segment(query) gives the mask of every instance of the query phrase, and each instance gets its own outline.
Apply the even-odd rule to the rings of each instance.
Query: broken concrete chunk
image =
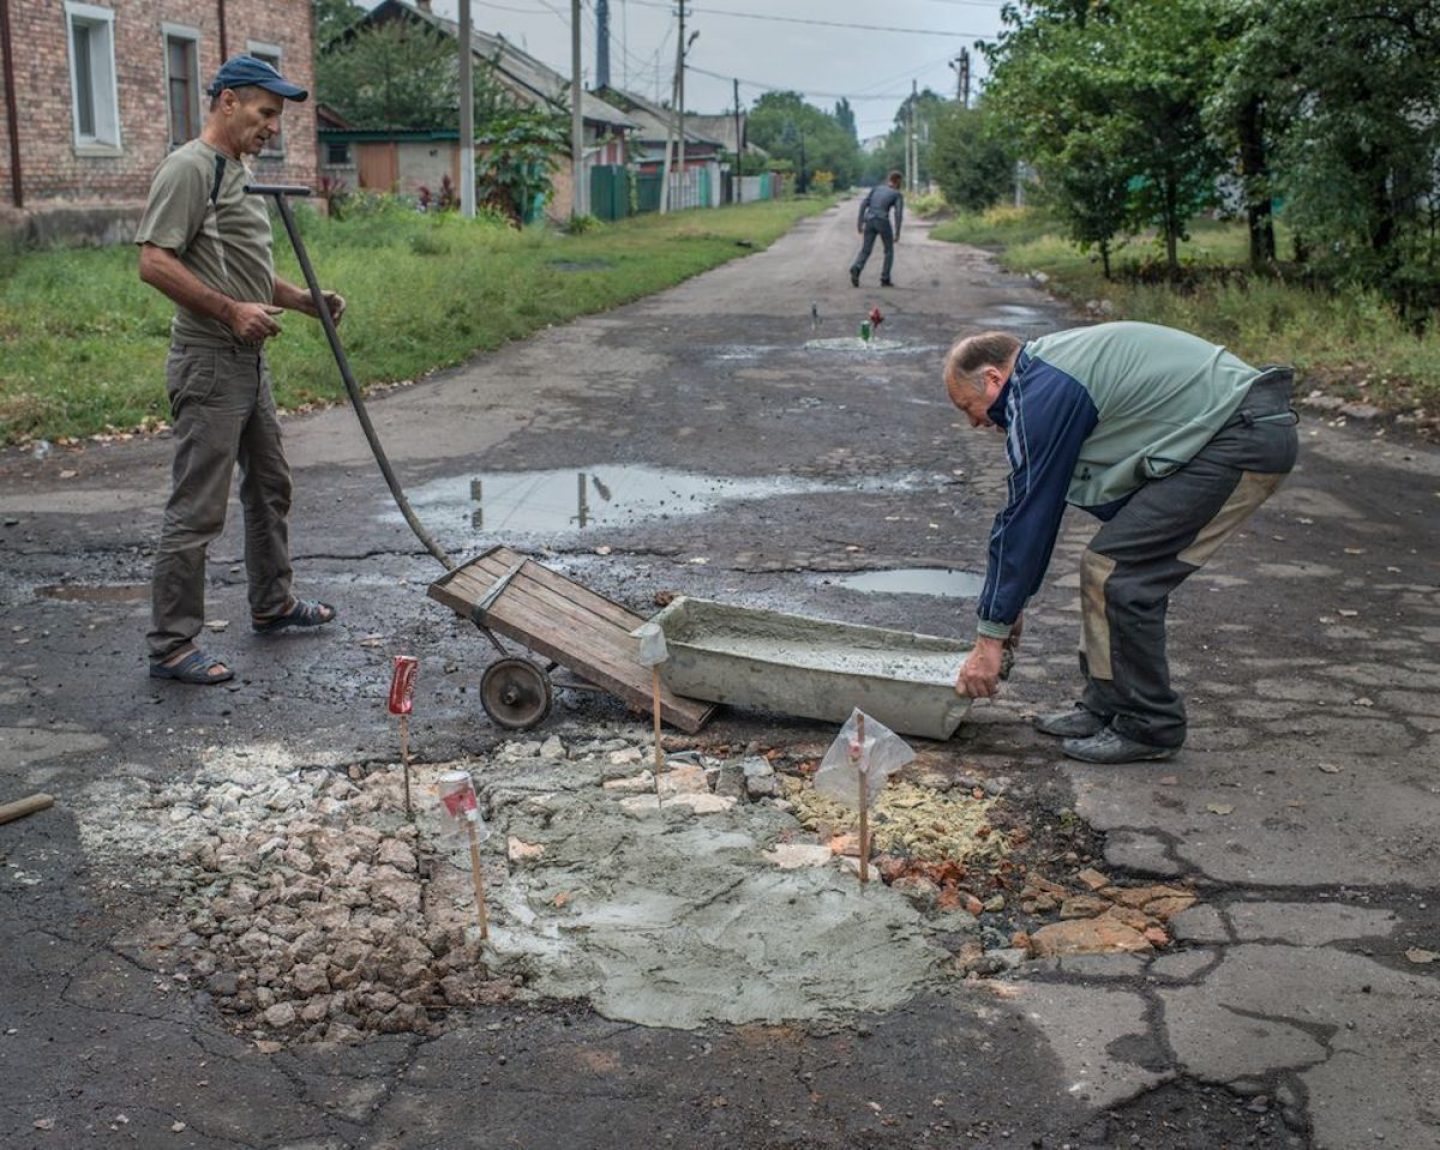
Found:
[[[820,844],[782,843],[763,854],[766,859],[781,869],[794,869],[827,865],[833,856],[828,846]]]
[[[507,841],[507,856],[510,862],[522,862],[537,859],[543,856],[545,852],[544,844],[534,844],[526,842],[514,836],[510,836]]]
[[[605,790],[629,793],[653,792],[655,787],[654,776],[648,768],[636,776],[606,780],[601,784]]]
[[[1101,917],[1090,919],[1081,919],[1049,924],[1031,934],[1031,953],[1037,957],[1120,952],[1147,952],[1153,948],[1142,932],[1113,918]]]

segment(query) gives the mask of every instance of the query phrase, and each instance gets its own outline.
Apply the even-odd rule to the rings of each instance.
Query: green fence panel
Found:
[[[629,215],[630,207],[628,173],[622,165],[595,165],[591,170],[590,202],[592,215],[607,221],[622,219]]]
[[[643,174],[636,175],[635,182],[636,186],[635,209],[637,213],[650,212],[659,212],[662,178],[659,173]]]

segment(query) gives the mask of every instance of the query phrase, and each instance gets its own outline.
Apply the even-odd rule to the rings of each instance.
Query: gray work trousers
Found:
[[[1123,736],[1154,746],[1180,747],[1186,737],[1184,701],[1171,685],[1166,654],[1165,620],[1169,594],[1200,566],[1271,495],[1294,464],[1298,450],[1297,421],[1290,407],[1291,371],[1272,368],[1257,378],[1236,414],[1193,459],[1169,475],[1146,483],[1092,539],[1081,560],[1082,630],[1081,670],[1087,681],[1081,705],[1105,719]]]
[[[864,228],[862,246],[851,268],[852,273],[856,275],[860,274],[871,255],[877,234],[882,241],[884,255],[881,276],[882,283],[890,281],[894,258],[894,240],[889,218],[888,216],[877,219],[867,219]]]
[[[147,636],[151,660],[160,661],[194,640],[204,624],[205,567],[208,545],[223,532],[234,467],[240,467],[240,498],[244,514],[244,550],[250,610],[255,618],[280,614],[289,600],[292,577],[287,530],[293,481],[282,449],[282,435],[264,355],[259,348],[211,348],[174,344],[166,364],[166,380],[175,444],[171,494],[166,507],[152,582],[152,628]]]

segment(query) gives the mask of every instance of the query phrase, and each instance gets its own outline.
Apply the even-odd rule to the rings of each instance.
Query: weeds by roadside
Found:
[[[1414,334],[1378,296],[1358,292],[1334,293],[1314,288],[1282,266],[1271,276],[1255,276],[1247,270],[1244,223],[1197,221],[1183,250],[1183,274],[1180,283],[1159,282],[1149,272],[1156,257],[1150,244],[1135,240],[1113,252],[1115,278],[1105,280],[1097,258],[1078,251],[1042,212],[1000,207],[981,216],[962,215],[934,227],[933,238],[991,248],[1007,270],[1046,276],[1046,288],[1101,316],[1164,324],[1188,330],[1225,345],[1254,363],[1288,362],[1299,368],[1306,388],[1318,387],[1349,400],[1363,399],[1431,432],[1440,424],[1440,333]]]
[[[341,332],[352,367],[363,386],[410,380],[551,325],[638,299],[773,242],[799,219],[825,210],[830,198],[777,201],[590,225],[571,235],[540,229],[517,232],[491,215],[467,222],[454,213],[421,214],[394,201],[376,198],[332,221],[302,209],[297,218],[321,283],[344,293],[350,306]],[[129,245],[106,249],[55,250],[22,254],[9,263],[0,285],[0,446],[41,439],[60,440],[153,427],[167,419],[162,375],[172,306],[138,279],[135,252]],[[280,406],[292,410],[343,399],[343,387],[320,326],[302,315],[287,315],[283,333],[268,346]],[[294,282],[304,282],[285,237],[276,223],[277,274]]]

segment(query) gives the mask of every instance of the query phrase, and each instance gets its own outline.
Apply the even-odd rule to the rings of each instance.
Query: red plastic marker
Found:
[[[405,808],[407,816],[413,816],[411,798],[408,738],[408,719],[413,707],[413,693],[418,674],[418,658],[398,654],[394,659],[388,702],[389,712],[400,717],[401,755],[404,774]]]

